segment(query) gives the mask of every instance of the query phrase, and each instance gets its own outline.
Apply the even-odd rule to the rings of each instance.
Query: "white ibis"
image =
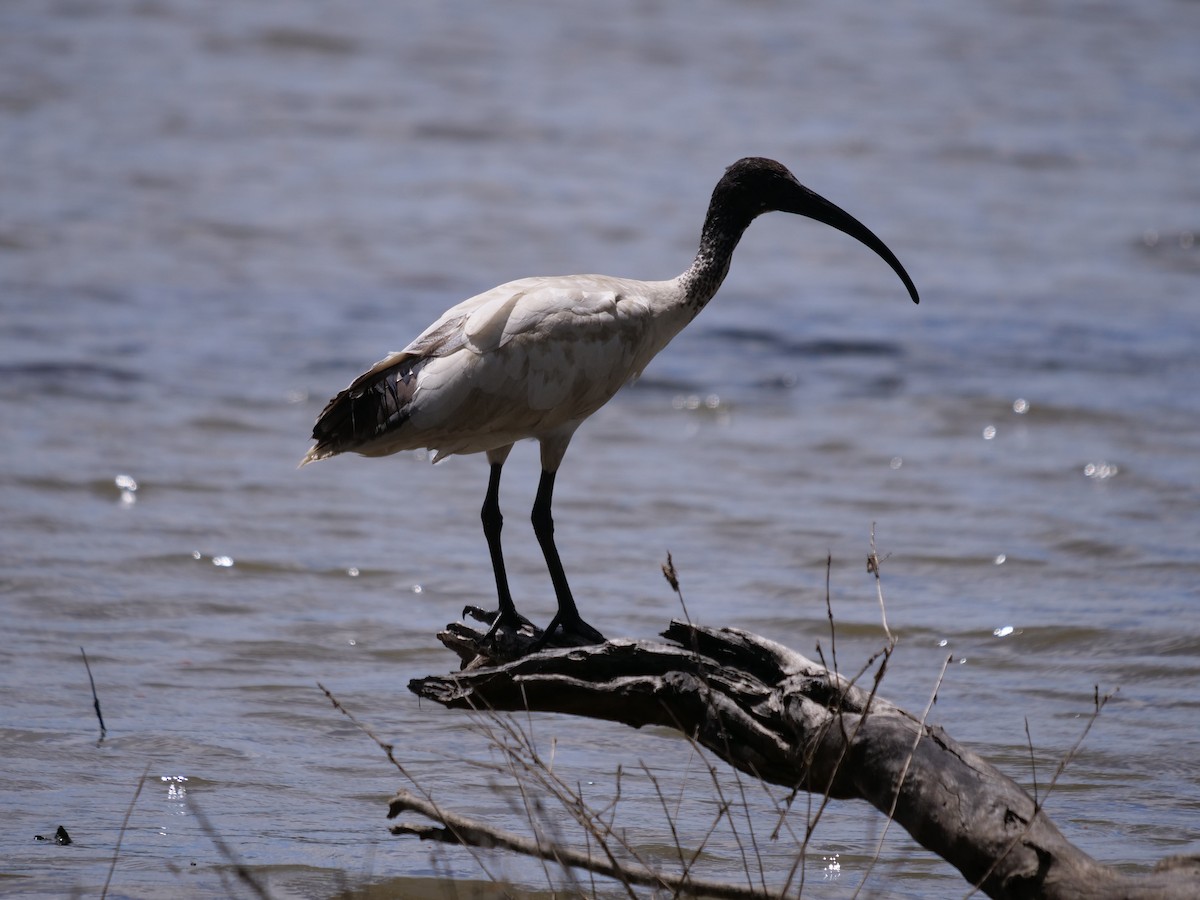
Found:
[[[783,164],[764,158],[744,158],[729,167],[714,189],[695,258],[683,274],[666,281],[642,281],[598,275],[532,277],[503,284],[453,306],[404,349],[381,360],[328,403],[314,424],[313,445],[300,465],[346,452],[375,457],[418,448],[436,451],[434,462],[454,454],[485,453],[491,470],[481,516],[495,577],[499,606],[487,638],[501,626],[518,627],[521,621],[510,594],[502,552],[499,489],[502,468],[516,440],[532,437],[540,442],[541,476],[532,510],[532,527],[543,552],[559,607],[537,647],[558,629],[576,641],[599,642],[605,640],[578,612],[554,541],[551,508],[555,476],[576,428],[649,364],[650,360],[710,302],[727,274],[734,249],[751,221],[764,212],[781,211],[812,218],[856,238],[884,259],[901,278],[914,303],[920,302],[916,288],[898,259],[873,232],[843,210],[801,185]]]

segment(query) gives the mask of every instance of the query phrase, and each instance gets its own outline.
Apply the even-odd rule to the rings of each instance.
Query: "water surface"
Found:
[[[689,262],[709,192],[725,165],[746,154],[773,156],[871,226],[899,255],[923,292],[920,308],[870,251],[814,223],[774,215],[751,226],[721,295],[645,374],[578,432],[557,485],[558,543],[586,616],[609,635],[651,638],[681,611],[659,568],[671,551],[694,620],[749,628],[807,653],[827,647],[826,557],[841,668],[854,670],[883,643],[874,583],[863,565],[874,527],[890,625],[900,638],[883,693],[918,712],[951,657],[931,718],[1024,784],[1044,786],[1093,713],[1093,690],[1114,694],[1046,806],[1071,839],[1098,858],[1136,871],[1171,853],[1196,852],[1200,804],[1197,421],[1200,162],[1198,7],[1184,2],[990,7],[955,4],[609,4],[604,15],[527,3],[333,6],[312,2],[214,6],[193,1],[17,3],[0,11],[0,418],[4,423],[0,555],[0,803],[6,823],[0,891],[21,896],[97,895],[124,831],[112,892],[124,896],[249,894],[226,870],[235,854],[275,896],[438,895],[451,875],[462,897],[494,876],[545,889],[541,866],[389,837],[382,814],[399,777],[373,742],[330,706],[318,681],[381,736],[440,802],[518,828],[524,819],[511,777],[471,765],[498,758],[464,716],[416,702],[406,681],[453,665],[433,636],[465,604],[489,601],[491,575],[477,517],[487,473],[481,458],[340,459],[296,471],[312,421],[327,397],[461,298],[520,275],[592,271],[669,278]],[[673,859],[655,783],[669,797],[685,843],[700,844],[720,802],[705,765],[677,735],[537,716],[527,721],[558,772],[603,805],[621,784],[621,821],[646,854]],[[806,896],[849,897],[868,869],[882,822],[860,803],[826,809],[804,865]],[[518,605],[534,619],[548,620],[554,600],[525,516],[537,482],[536,447],[519,445],[505,470],[506,548]],[[767,883],[782,885],[797,844],[763,837],[784,795],[744,785],[750,812],[706,844],[705,875],[743,880],[745,837],[753,827]],[[958,896],[959,875],[891,828],[867,886],[869,896]],[[80,647],[87,648],[108,729],[100,743]],[[76,843],[36,842],[63,824]]]

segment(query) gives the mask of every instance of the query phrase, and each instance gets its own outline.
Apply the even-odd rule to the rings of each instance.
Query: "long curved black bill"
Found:
[[[856,239],[871,249],[890,265],[905,285],[914,303],[919,303],[919,296],[915,285],[894,253],[868,228],[844,210],[797,182],[800,193],[785,211],[804,216],[826,224]]]

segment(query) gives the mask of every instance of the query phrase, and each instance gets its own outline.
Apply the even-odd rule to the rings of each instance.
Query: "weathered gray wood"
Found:
[[[1065,900],[1200,898],[1200,860],[1175,858],[1144,874],[1128,875],[1101,864],[1071,844],[1020,786],[948,735],[786,647],[745,631],[696,627],[677,621],[663,634],[671,643],[614,640],[601,645],[547,650],[497,665],[474,657],[477,632],[458,624],[439,637],[462,657],[466,668],[458,673],[412,680],[409,686],[417,694],[450,707],[550,711],[610,720],[637,727],[653,724],[680,729],[736,768],[772,783],[844,799],[864,799],[886,814],[895,804],[894,819],[920,843],[949,862],[990,897]],[[506,652],[519,652],[523,635]]]

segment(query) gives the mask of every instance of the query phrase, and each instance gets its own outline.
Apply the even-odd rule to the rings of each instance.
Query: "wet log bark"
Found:
[[[476,658],[459,673],[415,679],[408,686],[417,694],[450,707],[555,712],[614,721],[635,727],[658,725],[680,729],[737,769],[772,783],[842,799],[865,799],[907,830],[919,843],[956,867],[967,881],[991,897],[1060,900],[1200,897],[1200,859],[1175,857],[1135,876],[1109,868],[1073,846],[1019,785],[945,733],[792,650],[754,634],[730,628],[711,629],[674,621],[664,635],[672,644],[615,640],[600,645],[544,650],[497,666]],[[456,624],[440,637],[466,661],[473,657],[477,632]]]

